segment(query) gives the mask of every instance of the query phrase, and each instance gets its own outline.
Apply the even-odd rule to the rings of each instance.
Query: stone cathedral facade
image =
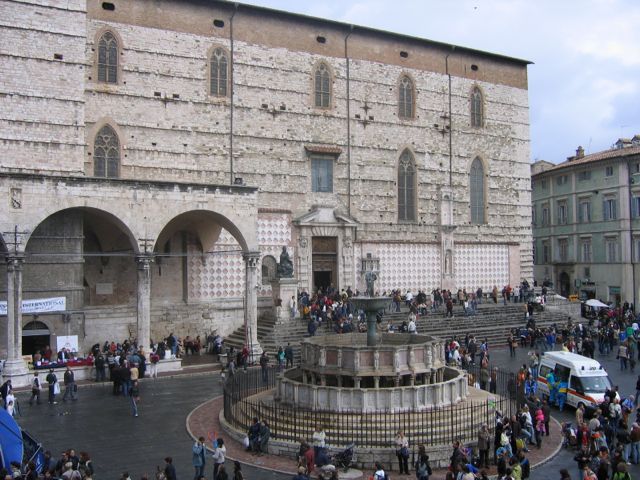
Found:
[[[365,261],[380,271],[376,289],[494,288],[532,278],[527,61],[403,35],[226,1],[175,0],[0,0],[0,109],[2,113],[0,179],[2,245],[7,257],[7,274],[1,276],[8,307],[1,351],[13,360],[55,336],[76,334],[85,348],[95,342],[136,336],[144,342],[169,334],[201,336],[215,329],[225,335],[246,322],[255,337],[256,316],[273,305],[270,283],[283,245],[293,259],[295,284],[301,291],[325,287],[363,289],[362,272]],[[22,300],[65,297],[64,310],[26,313]]]

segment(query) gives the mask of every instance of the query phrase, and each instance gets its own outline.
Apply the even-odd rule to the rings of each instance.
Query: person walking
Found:
[[[136,380],[131,384],[131,388],[127,391],[131,401],[132,410],[132,414],[134,417],[138,417],[138,412],[137,403],[140,399],[139,384],[138,380]]]
[[[399,471],[401,475],[404,474],[408,475],[408,460],[410,456],[409,446],[409,442],[403,431],[399,430],[395,437],[395,452],[398,459],[399,465]]]
[[[213,476],[213,480],[219,480],[218,478],[221,467],[225,464],[226,448],[224,442],[222,438],[218,438],[217,440],[213,440],[213,452],[212,456],[214,463]]]
[[[56,394],[60,393],[59,392],[59,386],[58,381],[53,369],[52,367],[46,377],[46,381],[48,382],[48,398],[49,404],[58,404],[55,400]]]
[[[627,370],[628,366],[628,348],[626,342],[624,342],[619,345],[617,353],[617,358],[619,359],[620,363],[620,370],[622,371]]]
[[[290,344],[288,342],[284,352],[285,354],[286,364],[286,368],[292,368],[293,366],[294,354],[293,349]]]
[[[65,391],[63,397],[63,402],[67,402],[66,401],[69,396],[73,402],[77,400],[76,393],[76,385],[75,380],[74,373],[69,366],[67,366],[63,379],[65,387]]]
[[[260,357],[259,361],[261,369],[262,379],[264,383],[267,383],[268,379],[268,369],[269,359],[266,353],[266,352],[263,351]]]
[[[206,449],[204,445],[204,437],[200,436],[195,443],[192,448],[192,464],[194,467],[194,480],[198,480],[204,476],[205,467],[206,461]]]
[[[31,383],[31,397],[28,404],[33,405],[34,398],[39,406],[40,402],[41,385],[38,372],[35,370]]]

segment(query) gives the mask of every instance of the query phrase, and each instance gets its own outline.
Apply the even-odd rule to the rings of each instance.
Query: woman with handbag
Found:
[[[408,467],[408,460],[410,455],[409,448],[409,442],[402,430],[399,430],[396,435],[395,440],[395,445],[396,455],[398,459],[399,465],[399,474],[409,474]]]

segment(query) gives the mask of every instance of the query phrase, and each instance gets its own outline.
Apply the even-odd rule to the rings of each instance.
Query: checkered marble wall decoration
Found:
[[[262,251],[262,246],[272,245],[287,246],[291,243],[291,225],[289,221],[288,216],[284,214],[280,215],[270,214],[269,215],[258,219],[258,241]]]
[[[245,296],[245,268],[240,245],[230,233],[223,229],[212,251],[222,253],[206,256],[204,262],[195,242],[190,242],[188,246],[189,258],[188,263],[190,298],[197,300],[206,300],[218,298],[232,298]],[[293,248],[289,246],[291,242],[291,226],[286,215],[270,215],[266,218],[259,218],[258,223],[258,236],[259,246],[262,256],[273,255],[278,262],[282,247],[286,245],[291,258],[295,258],[295,253]],[[271,295],[271,285],[262,285],[259,295]],[[258,278],[261,279],[261,263],[258,267]]]
[[[415,292],[419,290],[429,291],[441,285],[441,273],[440,246],[432,244],[362,244],[363,255],[370,253],[380,259],[380,272],[379,279],[376,284],[376,288],[380,293],[398,288],[403,290],[410,289]],[[356,260],[356,268],[359,279],[360,273],[361,257],[358,253]]]
[[[457,288],[465,288],[469,291],[473,291],[480,287],[486,292],[492,289],[494,285],[500,289],[509,283],[509,247],[505,245],[490,244],[470,245],[456,244],[455,249],[454,262]]]
[[[233,236],[227,231],[223,229],[218,240],[214,246],[211,252],[222,252],[218,254],[210,254],[202,257],[195,242],[189,242],[188,249],[189,254],[188,269],[189,274],[190,298],[204,301],[219,298],[227,298],[240,297],[244,295],[244,284],[245,270],[240,246]]]

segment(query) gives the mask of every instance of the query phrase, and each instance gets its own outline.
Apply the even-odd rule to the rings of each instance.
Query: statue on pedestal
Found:
[[[366,290],[367,296],[372,297],[374,297],[375,293],[374,288],[377,277],[376,273],[372,271],[367,271],[365,274]]]
[[[280,261],[277,266],[277,270],[276,273],[278,278],[293,278],[293,264],[287,251],[286,246],[283,246],[282,251],[280,257]]]

